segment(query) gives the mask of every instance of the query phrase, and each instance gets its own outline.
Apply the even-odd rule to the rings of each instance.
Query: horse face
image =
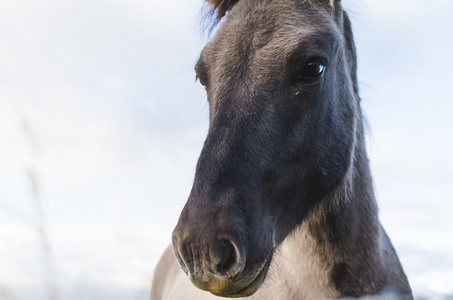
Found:
[[[195,285],[216,295],[228,297],[242,297],[254,294],[266,277],[275,247],[306,218],[312,208],[345,182],[352,157],[358,103],[351,77],[351,68],[342,31],[343,14],[339,8],[335,11],[324,6],[313,6],[300,1],[287,0],[283,1],[242,1],[235,5],[213,39],[204,49],[196,66],[197,75],[206,88],[210,107],[210,128],[197,165],[194,185],[173,234],[173,246],[180,265]]]

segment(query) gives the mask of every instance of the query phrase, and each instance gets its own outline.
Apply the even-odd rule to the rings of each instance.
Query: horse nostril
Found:
[[[172,244],[174,252],[175,255],[177,260],[183,271],[187,274],[189,274],[189,267],[184,260],[183,255],[184,257],[184,253],[181,252],[181,248],[178,242],[178,238],[174,234]]]
[[[223,251],[221,259],[217,267],[217,273],[225,275],[229,278],[234,277],[238,275],[243,271],[245,263],[244,254],[239,249],[232,241],[228,240],[223,240]]]
[[[182,269],[187,275],[189,271],[188,267],[182,258],[179,252],[180,251],[175,250],[175,254],[178,262]]]

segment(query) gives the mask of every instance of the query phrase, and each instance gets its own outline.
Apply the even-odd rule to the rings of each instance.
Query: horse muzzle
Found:
[[[250,296],[255,293],[265,280],[273,256],[274,248],[265,252],[264,255],[259,255],[251,257],[246,248],[239,240],[232,237],[213,238],[201,237],[200,235],[196,238],[187,234],[186,228],[181,229],[177,226],[173,234],[173,248],[177,259],[181,267],[196,287],[209,292],[217,296],[234,298]],[[249,262],[247,259],[247,254],[249,254]]]
[[[258,268],[257,275],[253,276],[247,276],[247,280],[242,279],[241,282],[237,282],[235,283],[231,281],[233,290],[226,291],[228,290],[218,291],[210,290],[211,293],[217,296],[224,297],[234,298],[247,297],[252,295],[260,288],[263,283],[265,279],[271,263],[273,254],[273,249],[272,251],[267,259],[264,263],[261,269]]]

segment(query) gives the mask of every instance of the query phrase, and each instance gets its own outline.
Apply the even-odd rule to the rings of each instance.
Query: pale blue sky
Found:
[[[28,300],[47,299],[48,285],[55,281],[61,299],[147,299],[153,269],[163,250],[170,242],[170,235],[191,187],[194,169],[208,126],[208,110],[203,88],[196,82],[193,67],[204,42],[199,24],[202,1],[106,0],[3,0],[0,4],[0,242],[0,298]],[[381,213],[381,218],[399,253],[416,295],[453,294],[453,222],[452,216],[453,182],[453,55],[452,22],[453,3],[449,0],[359,0],[348,0],[343,2],[352,19],[359,59],[359,76],[363,106],[369,121],[369,151]],[[46,256],[37,228],[43,221],[52,255]],[[37,198],[32,192],[33,179],[37,184]]]

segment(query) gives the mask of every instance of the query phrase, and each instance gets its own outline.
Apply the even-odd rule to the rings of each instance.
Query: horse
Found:
[[[412,300],[411,288],[392,244],[378,218],[378,212],[365,144],[364,123],[357,78],[357,56],[350,21],[339,0],[207,0],[220,24],[218,30],[202,51],[195,67],[197,77],[206,90],[209,107],[209,129],[196,168],[193,186],[172,235],[172,246],[166,250],[156,268],[151,293],[151,300],[172,299],[218,299],[222,297],[258,299],[332,299],[382,294],[388,290]]]

